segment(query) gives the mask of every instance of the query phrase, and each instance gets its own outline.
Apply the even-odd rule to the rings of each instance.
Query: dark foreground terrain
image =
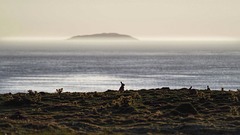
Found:
[[[128,90],[123,93],[116,91],[96,92],[82,93],[78,92],[74,93],[63,92],[49,93],[28,91],[30,93],[4,94],[0,94],[0,134],[240,134],[240,127],[239,104],[240,92],[227,91],[199,90],[197,92],[189,93],[188,89],[172,90],[166,89],[137,90],[139,91]]]

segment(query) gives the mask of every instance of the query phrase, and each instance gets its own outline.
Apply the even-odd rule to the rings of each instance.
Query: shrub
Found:
[[[19,96],[14,96],[13,99],[10,100],[5,102],[4,104],[6,105],[19,106],[24,105],[28,105],[36,103],[35,101],[28,97],[24,96],[17,95]]]
[[[88,96],[89,99],[93,99],[94,95],[89,93]]]
[[[61,89],[56,89],[57,94],[58,92],[59,97],[61,97],[61,93],[63,92],[63,88],[59,88]]]
[[[133,95],[134,99],[141,99],[142,98],[140,94],[137,92],[135,92],[134,97]]]
[[[134,100],[133,100],[132,96],[122,96],[117,100],[120,102],[121,106],[126,106],[124,107],[130,106],[134,104]]]
[[[113,100],[111,104],[112,107],[116,109],[120,108],[121,106],[119,101]]]
[[[35,96],[35,102],[39,102],[37,103],[41,102],[42,97],[40,93],[36,93]]]
[[[9,101],[14,99],[11,93],[10,92],[7,96],[7,100]]]
[[[36,91],[33,92],[32,90],[28,90],[28,93],[30,97],[28,98],[31,100],[37,103],[41,102],[42,97],[41,94]]]
[[[32,90],[28,90],[28,94],[30,95],[34,95],[34,92]]]

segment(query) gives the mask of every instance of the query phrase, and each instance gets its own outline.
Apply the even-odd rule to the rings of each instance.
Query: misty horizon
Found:
[[[240,41],[240,39],[232,37],[195,37],[180,37],[182,36],[174,37],[168,37],[164,36],[160,37],[136,37],[136,36],[125,33],[119,33],[121,34],[119,35],[125,35],[129,36],[133,38],[135,38],[140,41],[230,41],[228,42]],[[55,41],[68,40],[74,37],[79,36],[88,36],[100,34],[109,34],[113,33],[116,34],[120,34],[118,33],[114,32],[101,32],[103,33],[99,33],[85,34],[87,35],[81,34],[71,35],[64,37],[27,37],[0,37],[0,42],[3,41]],[[98,39],[93,37],[92,36],[90,40],[89,38],[89,42],[91,40],[94,42],[98,41]],[[104,38],[100,40],[100,41],[104,40]],[[111,40],[109,39],[105,38],[107,39],[105,40]],[[80,41],[82,40],[77,40]],[[116,40],[115,38],[114,40]],[[75,41],[77,41],[76,39]]]
[[[113,50],[125,52],[123,51],[152,51],[177,50],[232,50],[240,50],[240,41],[218,40],[138,40],[134,41],[114,40],[106,40],[108,41],[100,40],[89,41],[79,40],[64,40],[10,40],[0,41],[0,47],[1,47],[0,51],[15,50],[27,50],[31,51],[38,50],[52,50],[50,51],[59,50],[72,50],[79,51],[77,50],[96,51],[108,51]]]

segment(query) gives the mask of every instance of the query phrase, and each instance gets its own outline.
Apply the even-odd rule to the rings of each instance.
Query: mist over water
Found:
[[[5,42],[0,42],[0,93],[13,92],[25,92],[30,89],[40,91],[54,92],[58,88],[64,88],[64,91],[105,91],[109,89],[113,89],[117,90],[120,86],[120,80],[126,84],[126,89],[141,89],[160,88],[166,86],[172,88],[192,87],[200,89],[205,89],[208,84],[210,88],[219,90],[223,87],[228,90],[229,89],[235,90],[240,88],[240,57],[239,44],[235,42],[183,42],[179,43],[175,42],[142,42],[138,41],[130,42],[75,42],[69,41],[53,42]]]
[[[193,50],[197,51],[202,50],[215,51],[220,50],[224,51],[228,50],[240,50],[240,40],[219,40],[213,41],[215,40],[210,41],[206,40],[172,40],[150,41],[140,41],[136,40],[132,41],[123,40],[115,41],[106,41],[102,40],[88,41],[63,40],[63,41],[48,40],[44,41],[36,41],[32,40],[26,41],[16,40],[8,41],[0,40],[0,51],[3,52],[7,50],[10,51],[29,51],[29,53],[36,51],[50,51],[54,52],[61,51],[103,51],[111,51],[109,52],[116,51],[123,51],[120,53],[140,51],[144,53],[148,51],[152,52],[156,51],[156,52],[165,50],[170,51],[189,50]]]

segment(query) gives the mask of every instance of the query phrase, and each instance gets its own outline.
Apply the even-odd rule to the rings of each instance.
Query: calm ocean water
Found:
[[[0,55],[0,93],[14,92],[27,92],[28,89],[40,91],[54,92],[58,88],[64,88],[64,91],[77,91],[81,92],[94,91],[105,91],[109,89],[119,89],[121,80],[126,84],[126,89],[146,89],[166,87],[175,88],[189,87],[192,86],[199,89],[205,89],[208,84],[212,90],[213,89],[220,90],[221,87],[234,90],[240,89],[240,53],[235,51],[230,51],[226,52],[222,51],[166,51],[143,52],[137,51],[132,51],[128,52],[122,51],[88,51],[84,50],[52,51],[41,50],[35,51],[2,51]]]

